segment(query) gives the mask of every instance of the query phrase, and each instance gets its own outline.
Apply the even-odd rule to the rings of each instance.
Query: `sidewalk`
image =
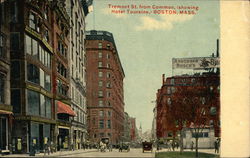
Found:
[[[198,152],[206,153],[219,155],[220,154],[216,154],[214,151],[216,150],[212,149],[198,149]],[[156,149],[156,152],[168,152],[168,149],[164,148],[164,149],[159,150],[157,151]],[[191,151],[191,149],[184,149],[184,151]],[[175,151],[178,151],[179,153],[180,149],[179,147],[179,149],[175,149]],[[195,149],[192,151],[195,152]],[[169,151],[170,152],[173,150]]]
[[[78,149],[80,150],[71,151],[67,150],[63,151],[58,151],[54,153],[49,155],[48,156],[47,152],[45,156],[44,153],[35,154],[35,156],[29,156],[29,154],[12,154],[0,156],[1,157],[53,157],[66,156],[78,154],[93,152],[95,152],[98,150],[96,149]]]

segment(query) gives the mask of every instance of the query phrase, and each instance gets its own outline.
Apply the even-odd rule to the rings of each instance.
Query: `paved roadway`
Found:
[[[62,155],[62,157],[132,157],[136,158],[145,157],[153,157],[155,156],[155,152],[153,150],[152,154],[151,152],[146,152],[142,153],[142,149],[140,148],[136,149],[130,149],[130,150],[128,153],[127,151],[119,152],[118,149],[113,149],[113,151],[111,152],[108,151],[104,152],[97,151],[89,152],[74,153],[66,155]]]

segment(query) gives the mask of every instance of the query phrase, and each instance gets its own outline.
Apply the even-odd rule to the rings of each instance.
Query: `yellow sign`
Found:
[[[17,139],[17,150],[21,150],[22,148],[21,143],[21,139]]]

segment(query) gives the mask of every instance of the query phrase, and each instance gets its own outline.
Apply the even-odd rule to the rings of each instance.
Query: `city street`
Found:
[[[75,153],[70,154],[62,156],[63,157],[153,157],[155,156],[155,152],[148,152],[142,153],[142,149],[140,148],[136,149],[132,149],[128,152],[126,151],[120,152],[116,149],[111,152],[108,151],[104,152],[94,151],[96,152],[83,152],[79,153],[81,152],[75,154]]]

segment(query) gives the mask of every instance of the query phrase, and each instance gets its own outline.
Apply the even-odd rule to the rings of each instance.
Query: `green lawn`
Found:
[[[155,158],[195,158],[195,152],[183,152],[181,155],[180,152],[159,152],[161,153],[156,153]],[[219,158],[219,156],[217,155],[205,153],[199,153],[199,158]]]

